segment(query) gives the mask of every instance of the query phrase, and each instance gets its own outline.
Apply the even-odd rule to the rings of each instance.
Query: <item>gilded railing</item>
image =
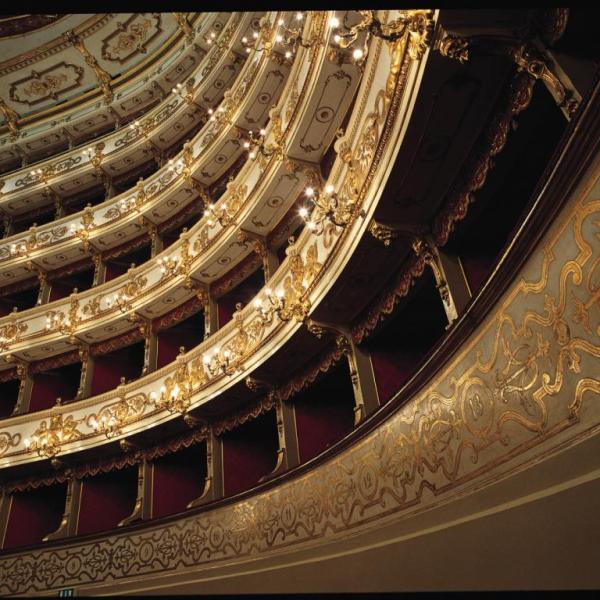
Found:
[[[52,425],[59,428],[68,422],[70,437],[59,445],[57,453],[77,451],[106,439],[95,426],[102,411],[114,416],[118,404],[122,415],[123,403],[132,407],[121,428],[121,436],[126,436],[150,424],[156,425],[174,417],[171,411],[161,407],[161,398],[183,394],[187,397],[186,411],[207,402],[247,375],[295,332],[312,309],[324,296],[349,258],[366,227],[377,202],[382,175],[378,168],[381,161],[389,161],[398,148],[418,89],[419,75],[426,61],[412,59],[407,54],[407,39],[403,38],[394,43],[392,54],[375,41],[366,63],[357,103],[347,130],[346,152],[336,160],[329,182],[334,185],[343,201],[353,207],[354,218],[344,229],[331,223],[321,236],[306,230],[288,251],[288,257],[269,283],[277,299],[271,311],[268,290],[263,290],[252,303],[237,312],[233,320],[193,350],[170,365],[132,384],[121,386],[112,392],[65,407],[56,407],[38,414],[15,417],[4,422],[5,451],[1,466],[39,459],[38,442]]]
[[[67,107],[63,106],[58,119],[55,106],[41,113],[22,119],[15,118],[18,124],[9,128],[9,133],[0,138],[0,147],[9,146],[15,142],[15,134],[18,140],[24,138],[31,140],[49,133],[55,128],[67,124],[73,124],[85,119],[93,117],[101,105],[97,98],[71,101]],[[168,51],[157,67],[144,70],[136,75],[123,77],[123,82],[111,82],[115,100],[123,100],[144,88],[147,83],[151,81],[171,67],[177,59],[183,56],[187,48],[191,46],[189,39],[177,32],[173,38],[180,38]],[[195,41],[208,34],[213,24],[221,17],[223,13],[198,13],[195,20],[192,24],[197,33]]]
[[[26,321],[26,336],[11,336],[12,328],[0,329],[0,337],[3,341],[2,347],[5,355],[18,351],[18,347],[25,343],[29,348],[45,339],[56,339],[56,334],[73,339],[74,333],[83,333],[86,327],[99,327],[110,317],[117,317],[122,313],[131,313],[159,297],[167,294],[178,286],[182,275],[189,283],[191,275],[202,271],[205,265],[215,260],[218,248],[234,242],[238,245],[235,235],[235,225],[257,210],[258,197],[254,190],[259,191],[281,163],[281,156],[275,156],[267,163],[260,161],[250,162],[243,168],[235,182],[230,184],[219,205],[226,205],[230,219],[225,227],[219,222],[213,222],[209,214],[176,244],[152,261],[111,282],[84,293],[72,295],[70,299],[40,306],[26,311],[16,325],[24,332],[23,326]],[[250,60],[239,84],[225,100],[223,118],[209,122],[197,140],[183,149],[184,159],[175,161],[173,166],[165,170],[164,185],[173,182],[181,188],[193,184],[193,172],[201,165],[202,153],[210,143],[213,147],[228,131],[229,125],[242,110],[257,69],[267,64],[266,56],[257,55]],[[140,185],[129,202],[123,200],[115,207],[109,208],[106,212],[87,210],[87,223],[93,223],[93,216],[99,212],[108,223],[119,218],[126,223],[136,222],[148,199],[147,188]],[[316,176],[314,169],[288,160],[284,168],[297,180],[297,188],[303,181],[312,181]],[[80,223],[70,232],[72,237],[83,238],[89,243],[93,240],[93,228],[86,228]],[[168,269],[166,265],[181,254],[185,245],[186,271]],[[144,283],[137,286],[135,294],[128,294],[126,303],[117,301],[132,280]],[[70,321],[68,331],[61,324],[76,303],[77,318]],[[303,77],[312,72],[313,68],[299,72]],[[156,203],[164,201],[159,188]],[[279,212],[285,210],[289,203],[277,208]],[[196,150],[199,154],[194,163],[193,155]],[[285,98],[281,105],[288,104]]]

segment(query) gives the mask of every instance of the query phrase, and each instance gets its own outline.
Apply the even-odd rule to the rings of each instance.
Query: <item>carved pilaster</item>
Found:
[[[164,248],[164,243],[163,239],[158,232],[158,226],[154,222],[143,216],[141,218],[141,223],[146,229],[150,238],[151,242],[151,257],[153,258],[162,252]]]
[[[77,145],[76,141],[72,134],[64,126],[61,130],[62,134],[67,138],[68,144],[68,148],[69,150],[73,149],[73,147]]]
[[[295,409],[292,404],[279,400],[276,404],[276,413],[279,447],[277,453],[277,462],[275,467],[268,477],[272,477],[284,472],[297,466],[300,462],[300,458],[299,447],[296,424]]]
[[[437,286],[449,324],[453,323],[464,311],[471,298],[471,295],[462,266],[458,257],[447,254],[438,248],[430,236],[418,236],[413,242],[413,250],[432,269]]]
[[[206,300],[204,308],[205,324],[205,331],[204,335],[205,339],[214,333],[219,329],[218,308],[218,303],[212,295],[209,292],[206,297]]]
[[[96,252],[92,254],[92,258],[94,265],[93,288],[104,283],[106,279],[106,263],[100,253]]]
[[[369,353],[356,345],[348,328],[335,324],[317,322],[309,319],[306,327],[319,338],[327,332],[334,333],[337,346],[343,349],[348,361],[350,375],[354,393],[355,406],[354,410],[355,418],[354,422],[355,427],[376,410],[380,404],[373,367]]]
[[[17,374],[20,379],[20,382],[17,401],[14,408],[12,415],[17,415],[27,413],[29,408],[33,386],[33,377],[29,369],[28,363],[17,359],[16,362],[17,370]]]
[[[5,238],[10,237],[13,233],[13,221],[12,216],[8,215],[4,215],[3,220],[3,237]]]
[[[70,537],[76,535],[78,522],[82,485],[82,480],[71,478],[68,482],[67,492],[65,502],[65,509],[59,526],[56,531],[45,536],[42,541],[48,541]]]
[[[206,442],[206,453],[207,457],[205,486],[202,494],[187,505],[187,508],[195,507],[224,497],[223,451],[222,440],[216,436],[212,428]]]
[[[25,167],[26,166],[30,163],[30,159],[28,155],[19,144],[14,144],[14,148],[21,160],[21,167]]]
[[[113,119],[114,123],[114,129],[117,130],[120,126],[120,116],[117,112],[112,106],[108,106],[107,109],[108,113],[110,114]]]
[[[254,233],[240,228],[237,235],[239,241],[250,243],[253,250],[262,260],[265,283],[271,278],[279,266],[280,262],[277,253],[270,248],[267,243],[266,237]]]
[[[138,477],[136,502],[132,514],[128,517],[119,522],[118,527],[124,526],[139,520],[146,520],[151,518],[152,510],[152,492],[153,464],[144,459],[138,466]]]
[[[144,364],[142,374],[143,375],[153,372],[157,369],[158,347],[158,336],[152,327],[152,321],[148,319],[139,318],[143,319],[140,323],[139,328],[144,338],[145,343],[144,352]]]
[[[45,304],[49,302],[51,289],[51,285],[48,281],[46,272],[40,269],[39,269],[37,273],[39,284],[39,290],[38,294],[37,303],[39,305]]]
[[[111,177],[105,175],[102,179],[103,179],[103,183],[105,194],[105,201],[113,198],[115,194],[115,190],[113,181]]]
[[[81,344],[79,348],[79,356],[81,360],[81,369],[80,382],[76,397],[77,400],[87,398],[91,395],[94,366],[94,358],[90,355],[89,346]]]
[[[4,548],[4,542],[10,514],[10,510],[12,502],[12,494],[9,493],[3,490],[0,496],[0,548]]]

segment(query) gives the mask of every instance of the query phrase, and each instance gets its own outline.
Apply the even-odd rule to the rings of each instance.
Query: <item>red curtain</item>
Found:
[[[206,444],[202,442],[183,450],[158,459],[154,463],[153,484],[152,517],[159,517],[183,511],[186,509],[188,503],[200,496],[204,488],[206,473]]]
[[[315,390],[308,390],[299,401],[294,402],[299,449],[301,462],[309,460],[343,437],[353,429],[354,419],[354,398],[344,394]]]
[[[127,517],[132,513],[137,495],[137,480],[138,470],[137,465],[105,474],[85,478],[83,482],[79,517],[77,533],[81,535],[114,529],[121,520]]]
[[[390,400],[393,396],[407,380],[411,377],[420,361],[420,354],[399,351],[381,350],[379,351],[372,351],[371,356],[379,398],[382,404]]]
[[[67,484],[64,483],[13,494],[3,549],[24,545],[40,543],[44,536],[55,531],[59,525],[64,512]]]
[[[78,368],[73,365],[74,368],[62,368],[44,373],[38,373],[34,375],[34,381],[32,389],[29,412],[39,411],[54,406],[56,402],[57,397],[61,397],[64,402],[75,399],[80,382],[81,366],[78,362]]]
[[[257,484],[260,478],[270,473],[276,464],[276,455],[278,447],[277,431],[274,410],[269,412],[223,435],[223,462],[225,485],[225,495],[229,496],[251,488]]]

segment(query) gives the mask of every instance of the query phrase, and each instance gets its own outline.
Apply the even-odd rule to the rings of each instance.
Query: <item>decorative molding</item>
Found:
[[[161,13],[152,13],[148,18],[145,13],[135,13],[123,22],[117,20],[115,32],[102,39],[101,56],[105,60],[122,64],[128,61],[135,55],[147,53],[146,46],[163,31],[161,27]]]
[[[484,185],[494,157],[500,153],[505,146],[513,119],[529,105],[532,96],[535,79],[524,73],[518,73],[512,81],[504,98],[501,102],[502,108],[480,136],[459,174],[456,182],[447,196],[443,206],[434,219],[432,229],[435,244],[440,247],[446,244],[456,222],[464,219],[467,213],[469,204],[474,200],[474,193]]]
[[[77,36],[71,29],[64,34],[65,40],[69,43],[81,54],[87,65],[91,67],[95,75],[98,85],[102,92],[104,99],[106,105],[111,103],[114,95],[111,86],[112,77],[108,72],[101,68],[96,59],[86,48],[81,37]]]
[[[59,95],[81,87],[84,71],[83,67],[62,61],[41,71],[31,70],[30,75],[11,83],[9,90],[9,96],[12,101],[29,106],[33,106],[48,99],[58,101]]]
[[[235,502],[210,508],[146,528],[116,533],[106,537],[2,556],[0,565],[5,576],[0,584],[3,594],[25,593],[141,576],[163,570],[243,560],[284,549],[333,540],[336,531],[355,532],[380,520],[382,525],[442,501],[449,501],[578,442],[580,438],[598,431],[598,413],[590,408],[600,393],[597,366],[600,352],[595,331],[588,332],[572,308],[586,306],[588,313],[597,295],[594,285],[598,265],[593,251],[600,201],[587,197],[572,201],[537,249],[536,260],[529,260],[494,310],[424,388],[359,442],[300,476]],[[572,276],[575,265],[579,277]]]

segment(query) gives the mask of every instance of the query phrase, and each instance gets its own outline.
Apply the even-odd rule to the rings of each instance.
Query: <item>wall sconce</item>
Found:
[[[285,26],[283,19],[279,19],[278,26],[283,28],[280,34],[279,31],[275,38],[276,43],[282,43],[288,48],[285,52],[285,58],[290,59],[294,56],[299,46],[307,49],[321,44],[321,41],[316,35],[306,42],[303,38],[303,28],[304,13],[298,11],[293,20],[300,25],[293,29]]]
[[[71,235],[78,237],[82,242],[84,251],[88,252],[90,247],[89,236],[90,236],[90,232],[94,227],[94,214],[90,204],[89,203],[83,211],[82,222],[78,225],[72,224],[70,228]]]
[[[209,116],[209,121],[214,122],[223,117],[225,112],[225,107],[221,105],[215,109],[211,108],[209,108],[207,112]]]
[[[77,429],[77,425],[81,422],[74,420],[72,415],[67,416],[63,421],[63,415],[56,415],[49,418],[49,425],[45,420],[41,422],[39,427],[34,433],[31,438],[25,438],[23,442],[27,452],[35,452],[42,458],[54,458],[59,452],[63,444],[76,440],[83,435]]]
[[[185,92],[182,83],[177,83],[175,87],[172,88],[172,93],[180,98],[189,105],[191,105],[194,103],[193,94],[194,85],[195,81],[194,78],[191,78],[186,81],[185,86]]]
[[[414,59],[419,59],[427,48],[429,37],[433,27],[432,14],[430,10],[411,10],[403,11],[397,19],[389,23],[382,23],[376,16],[376,10],[358,10],[361,20],[357,25],[348,27],[344,22],[343,26],[337,17],[333,16],[330,21],[330,25],[335,31],[334,40],[341,48],[346,49],[353,45],[361,33],[366,32],[365,41],[363,47],[354,49],[352,55],[356,62],[360,64],[365,60],[368,50],[368,43],[370,36],[392,43],[408,34],[409,42],[408,47],[409,55]]]
[[[108,440],[122,434],[122,430],[131,412],[130,402],[123,395],[118,402],[102,409],[98,415],[92,414],[88,419],[88,425],[92,427],[96,433],[102,433]],[[117,389],[125,387],[126,382],[126,378],[121,376],[119,385]],[[144,398],[144,405],[147,403]]]
[[[224,228],[234,223],[234,218],[227,203],[222,201],[218,208],[212,203],[208,204],[204,212],[204,217],[206,217],[208,226],[212,228],[218,223]]]
[[[302,35],[303,26],[300,26],[296,29],[286,28],[284,19],[280,17],[273,31],[272,31],[268,20],[261,24],[260,32],[253,32],[251,41],[246,37],[242,37],[242,42],[246,49],[246,53],[250,53],[252,49],[269,53],[273,50],[275,45],[282,44],[288,48],[283,52],[286,59],[291,59],[296,52],[298,46],[309,48],[321,43],[316,37],[307,42],[303,40]],[[304,19],[304,12],[297,12],[294,17],[294,21],[300,24]],[[274,40],[271,41],[274,32],[275,34]]]
[[[55,169],[53,165],[47,165],[42,168],[38,168],[30,171],[26,183],[31,184],[39,183],[41,180],[45,185],[56,174]]]
[[[47,315],[45,328],[47,332],[57,331],[64,335],[69,337],[70,343],[75,343],[75,334],[81,319],[78,315],[79,301],[77,298],[78,289],[74,288],[70,296],[70,305],[67,316],[62,312],[50,311]]]
[[[99,421],[92,419],[90,420],[90,424],[96,433],[103,433],[108,440],[119,435],[123,432],[121,428],[122,424],[118,422],[115,416],[110,416],[102,415]]]
[[[213,351],[212,356],[208,354],[203,355],[203,362],[209,373],[213,377],[221,373],[227,375],[231,375],[236,371],[236,367],[233,365],[232,358],[232,352],[228,349],[223,349],[216,347]]]
[[[309,230],[319,236],[323,233],[326,223],[329,222],[336,226],[344,228],[350,223],[353,217],[354,204],[341,201],[333,186],[328,184],[323,192],[319,191],[311,187],[306,187],[305,194],[313,204],[313,210],[311,211],[305,207],[299,208],[299,214],[305,222]],[[358,213],[364,217],[366,213],[362,210]]]
[[[137,137],[142,136],[148,140],[148,134],[153,127],[153,123],[152,119],[148,119],[145,123],[140,123],[140,121],[136,120],[132,123],[129,124],[129,129],[135,133]]]
[[[104,157],[103,151],[106,145],[103,142],[99,142],[94,148],[90,147],[82,151],[82,155],[87,157],[95,169],[95,170],[99,170],[101,164]]]
[[[161,272],[162,278],[168,278],[180,275],[184,277],[184,287],[190,290],[193,286],[193,282],[190,275],[192,262],[194,257],[190,251],[190,246],[188,237],[187,228],[184,228],[181,234],[182,242],[180,255],[177,257],[162,257],[156,260]]]
[[[259,298],[255,299],[254,305],[258,310],[264,323],[270,324],[275,314],[281,321],[286,322],[295,319],[299,322],[303,322],[307,316],[310,306],[307,301],[302,301],[299,297],[293,302],[291,295],[284,290],[280,289],[274,292],[271,288],[267,288],[265,291],[266,300],[262,300]]]
[[[255,159],[259,153],[262,157],[269,158],[275,155],[283,155],[283,147],[280,143],[276,142],[267,146],[265,143],[267,133],[264,128],[258,131],[256,135],[253,130],[248,131],[248,139],[243,143],[243,147],[248,151],[248,157],[251,159]]]
[[[37,249],[39,245],[39,240],[37,234],[36,235],[37,226],[35,222],[29,229],[31,235],[27,238],[16,243],[12,243],[9,248],[11,257],[25,257],[29,258],[31,252]]]
[[[205,42],[209,45],[212,45],[213,41],[214,43],[216,39],[216,32],[212,31],[211,32],[204,36],[204,38]]]
[[[147,284],[147,279],[141,275],[135,275],[132,270],[135,269],[135,263],[131,263],[130,267],[127,272],[129,281],[111,298],[110,296],[105,297],[107,306],[110,310],[115,305],[124,314],[130,313],[133,309],[132,302],[140,295],[142,288]]]
[[[257,53],[266,50],[269,52],[272,48],[273,44],[270,40],[271,35],[270,24],[267,20],[261,23],[260,31],[253,31],[251,40],[246,36],[242,37],[242,43],[245,48],[246,53],[249,54],[253,48]]]
[[[129,198],[125,198],[121,199],[120,204],[119,213],[127,213],[133,211],[140,213],[143,206],[147,199],[144,187],[144,179],[140,177],[135,186],[136,190],[135,195]]]
[[[181,346],[179,350],[179,354],[176,359],[178,364],[173,376],[166,378],[165,383],[161,386],[159,394],[155,392],[151,392],[149,396],[150,401],[160,410],[166,410],[172,414],[181,414],[188,425],[192,427],[199,424],[199,421],[187,413],[190,407],[194,381],[193,374],[189,371],[185,362],[185,347]]]
[[[289,238],[289,243],[286,253],[290,262],[288,270],[289,274],[285,278],[281,288],[274,293],[270,287],[265,290],[266,299],[255,298],[254,307],[258,310],[265,325],[271,323],[274,315],[284,322],[294,319],[298,322],[304,322],[311,308],[310,300],[305,296],[308,288],[305,279],[309,285],[321,267],[317,260],[316,244],[309,248],[305,261],[294,246],[294,236]]]

